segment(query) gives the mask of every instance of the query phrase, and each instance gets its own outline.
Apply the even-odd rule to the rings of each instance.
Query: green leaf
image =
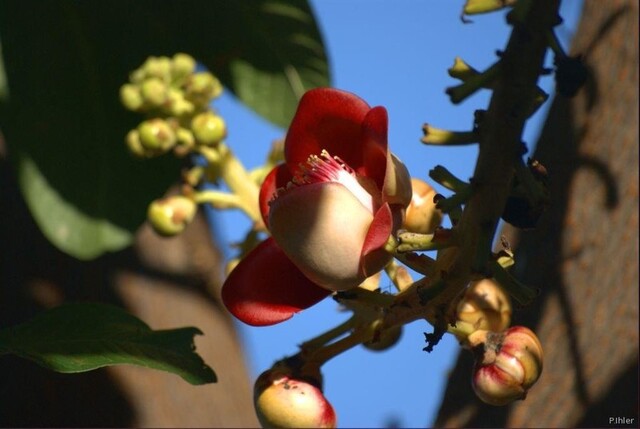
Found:
[[[179,162],[170,156],[141,161],[129,156],[124,143],[125,134],[143,119],[120,106],[118,92],[128,75],[150,55],[171,55],[180,51],[192,54],[214,72],[230,90],[249,106],[271,121],[282,126],[288,125],[300,96],[308,88],[329,85],[327,59],[313,15],[306,1],[291,0],[195,1],[166,0],[161,2],[146,0],[115,4],[108,2],[81,2],[69,0],[30,2],[9,0],[0,2],[0,35],[7,85],[4,98],[0,97],[0,126],[9,147],[10,159],[17,169],[20,186],[33,216],[47,238],[60,249],[80,259],[92,259],[105,252],[121,249],[131,242],[134,232],[145,219],[147,205],[179,178]],[[229,124],[231,136],[234,124]]]
[[[237,2],[238,15],[242,17],[242,33],[237,34],[236,54],[232,56],[228,70],[217,70],[224,84],[231,88],[242,101],[272,122],[283,127],[288,126],[295,111],[299,99],[308,89],[330,85],[328,66],[321,37],[311,10],[306,1],[263,0]],[[202,60],[210,67],[216,71],[216,61],[209,61],[205,55]]]
[[[0,354],[11,353],[31,360],[46,368],[63,373],[72,373],[83,372],[110,365],[129,364],[171,372],[178,375],[188,382],[195,385],[216,382],[216,376],[195,351],[193,336],[202,332],[194,327],[166,330],[153,331],[143,322],[118,307],[103,304],[89,303],[63,305],[44,312],[27,322],[17,326],[0,330]]]

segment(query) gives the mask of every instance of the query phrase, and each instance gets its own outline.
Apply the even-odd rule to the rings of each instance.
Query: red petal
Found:
[[[377,211],[367,233],[361,254],[361,269],[364,275],[368,277],[374,274],[383,268],[390,260],[391,256],[384,248],[387,241],[393,230],[394,222],[393,214],[389,205],[385,203]]]
[[[378,106],[370,110],[367,114],[362,125],[365,146],[362,148],[364,155],[363,171],[357,171],[361,174],[374,180],[379,190],[383,189],[387,166],[388,144],[387,136],[388,134],[388,116],[385,107]]]
[[[259,206],[264,223],[268,228],[269,222],[268,224],[270,206],[269,203],[275,194],[278,188],[286,187],[287,183],[292,180],[293,177],[287,165],[282,164],[277,166],[273,169],[270,172],[266,177],[261,187],[259,195]]]
[[[247,324],[255,326],[264,326],[276,324],[289,319],[296,313],[315,304],[332,292],[321,288],[305,277],[285,255],[272,238],[268,238],[251,251],[236,267],[227,278],[222,289],[222,300],[229,311],[236,317]]]
[[[311,154],[319,155],[322,149],[327,150],[331,155],[340,157],[350,166],[356,170],[363,166],[363,135],[362,124],[370,108],[362,99],[351,93],[329,88],[318,88],[305,93],[301,100],[286,137],[285,144],[285,159],[291,171],[297,171],[299,163],[304,163]]]

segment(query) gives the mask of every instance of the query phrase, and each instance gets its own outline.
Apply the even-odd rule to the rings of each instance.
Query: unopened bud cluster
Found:
[[[120,100],[127,109],[146,115],[146,119],[126,135],[125,142],[130,152],[137,157],[144,158],[156,157],[171,151],[178,156],[183,156],[202,147],[218,145],[226,136],[226,125],[223,119],[210,108],[211,101],[221,95],[222,85],[216,77],[207,71],[198,71],[195,59],[188,54],[178,53],[171,57],[150,57],[138,68],[131,73],[129,81],[120,88]],[[195,216],[197,205],[193,198],[179,195],[158,199],[152,202],[148,208],[147,217],[151,225],[158,234],[165,236],[172,236],[182,232]]]
[[[126,143],[131,153],[139,157],[154,157],[174,149],[178,155],[184,155],[199,145],[209,146],[217,144],[226,137],[226,126],[224,120],[210,109],[209,103],[221,94],[222,86],[218,79],[208,71],[197,71],[195,58],[183,53],[179,53],[171,57],[149,57],[143,65],[131,73],[129,82],[120,88],[120,100],[127,109],[147,115],[148,119],[142,122],[126,135]]]
[[[543,351],[539,339],[530,329],[522,326],[509,327],[511,316],[511,304],[508,296],[493,279],[482,279],[482,280],[471,283],[457,307],[457,323],[467,328],[455,332],[457,337],[465,347],[471,349],[476,358],[472,378],[472,386],[477,395],[483,402],[496,406],[505,405],[515,400],[524,399],[527,392],[538,379],[542,371]]]

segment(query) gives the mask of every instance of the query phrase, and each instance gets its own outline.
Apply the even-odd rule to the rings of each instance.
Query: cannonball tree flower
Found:
[[[271,170],[261,188],[259,202],[263,219],[271,235],[247,255],[229,275],[222,288],[222,298],[229,311],[245,323],[258,326],[274,324],[289,319],[295,313],[316,303],[334,291],[342,291],[357,287],[365,279],[381,270],[393,258],[385,249],[388,238],[401,227],[405,210],[412,197],[410,177],[406,168],[388,149],[387,134],[388,121],[386,108],[372,107],[354,94],[334,89],[318,88],[307,92],[302,98],[285,139],[285,162]]]

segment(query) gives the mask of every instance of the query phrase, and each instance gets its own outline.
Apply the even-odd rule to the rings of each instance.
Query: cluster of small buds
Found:
[[[226,125],[223,119],[210,108],[210,102],[221,95],[222,85],[216,77],[207,71],[198,71],[195,59],[188,54],[178,53],[171,57],[150,57],[138,68],[131,73],[129,81],[120,88],[120,99],[125,108],[143,114],[148,118],[127,133],[125,141],[130,153],[140,158],[156,157],[171,151],[178,156],[183,156],[206,147],[217,147],[226,136]],[[195,216],[197,205],[191,195],[162,198],[153,201],[148,208],[147,217],[151,225],[158,234],[165,236],[172,236],[181,233]],[[189,183],[191,187],[198,183]]]
[[[543,351],[539,340],[531,330],[522,326],[509,327],[512,311],[509,297],[493,279],[482,279],[469,285],[457,307],[457,326],[453,332],[464,347],[469,349],[474,353],[476,360],[472,377],[472,386],[478,397],[485,403],[498,406],[507,404],[515,400],[524,399],[528,390],[538,379],[542,371]]]
[[[207,71],[196,71],[196,60],[185,53],[179,53],[171,57],[149,57],[143,65],[131,73],[130,82],[120,87],[120,98],[123,105],[129,110],[146,114],[149,118],[127,134],[126,143],[131,153],[139,157],[145,158],[157,156],[174,149],[176,154],[183,156],[199,145],[208,146],[216,145],[226,137],[226,125],[223,119],[210,109],[210,102],[221,95],[222,86],[218,79]]]
[[[336,428],[336,415],[334,410],[323,394],[321,388],[321,378],[301,377],[296,375],[285,367],[277,366],[262,373],[255,382],[254,389],[254,405],[258,419],[263,428]]]

